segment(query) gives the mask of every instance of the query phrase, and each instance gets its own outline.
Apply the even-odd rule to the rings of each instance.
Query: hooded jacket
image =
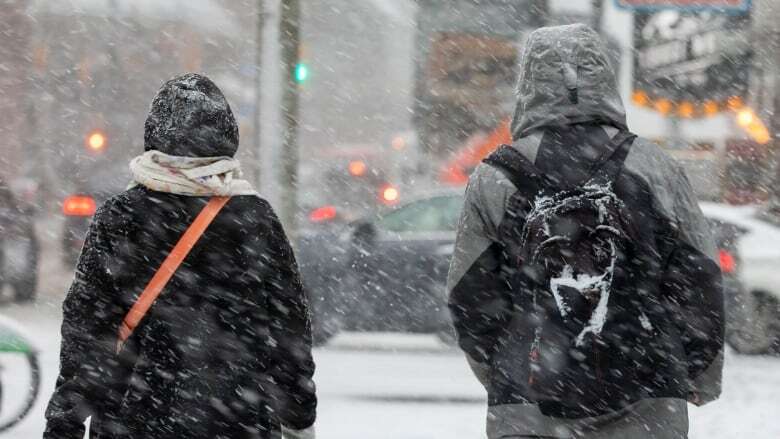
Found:
[[[723,333],[723,301],[713,239],[683,170],[653,143],[641,138],[635,140],[623,167],[618,185],[633,185],[641,196],[625,201],[661,255],[664,267],[655,274],[662,293],[658,300],[665,310],[663,322],[667,360],[658,366],[655,381],[649,385],[644,399],[623,411],[581,419],[564,419],[523,394],[522,386],[512,385],[522,378],[522,359],[528,357],[528,346],[515,342],[518,319],[511,292],[502,277],[503,245],[499,230],[514,212],[509,211],[510,198],[519,190],[505,171],[485,163],[477,167],[469,182],[448,279],[449,304],[460,345],[489,394],[488,437],[493,438],[528,435],[558,438],[681,438],[687,435],[686,399],[693,397],[700,403],[715,399],[720,393]],[[605,152],[611,138],[626,129],[625,114],[606,51],[597,33],[583,24],[538,29],[529,35],[522,54],[516,111],[512,123],[513,147],[552,180],[584,182],[583,175]]]
[[[281,427],[303,431],[314,424],[316,408],[309,312],[293,251],[271,206],[256,194],[237,194],[231,198],[200,238],[128,340],[119,356],[115,351],[120,324],[163,261],[210,198],[204,193],[184,195],[138,185],[112,198],[97,210],[90,226],[72,284],[63,305],[61,371],[47,410],[46,439],[83,438],[85,418],[91,417],[90,438],[135,439],[239,438],[264,439],[277,437]],[[156,99],[147,126],[147,145],[177,154],[187,144],[190,157],[232,155],[230,140],[220,144],[218,139],[232,139],[232,114],[223,97],[212,83],[200,75],[189,75],[167,82]],[[189,142],[177,143],[191,130]]]
[[[215,157],[224,156],[233,157],[239,145],[239,128],[229,104],[219,88],[208,78],[199,74],[190,73],[173,78],[165,83],[154,98],[144,126],[144,142],[146,151],[155,150],[169,155],[189,157]]]

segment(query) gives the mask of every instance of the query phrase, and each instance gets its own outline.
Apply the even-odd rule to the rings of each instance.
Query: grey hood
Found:
[[[615,126],[622,129],[626,128],[625,110],[618,89],[615,73],[610,63],[606,46],[594,30],[583,24],[539,28],[530,34],[523,49],[517,89],[517,104],[511,127],[514,141],[527,135],[533,130],[548,126],[562,126],[578,123],[596,122]]]

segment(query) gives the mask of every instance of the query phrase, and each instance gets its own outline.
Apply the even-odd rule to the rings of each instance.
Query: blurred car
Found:
[[[304,283],[310,296],[314,317],[315,340],[321,344],[341,330],[425,332],[436,333],[446,341],[453,341],[446,301],[445,283],[462,203],[462,192],[452,191],[433,193],[398,203],[393,207],[378,208],[378,211],[351,222],[342,218],[335,207],[327,206],[312,211],[308,223],[300,232],[297,252]]]
[[[300,171],[300,185],[308,189],[300,193],[299,204],[306,213],[325,205],[337,208],[341,218],[357,218],[362,217],[373,211],[379,205],[395,205],[398,188],[395,183],[403,181],[408,169],[403,159],[410,151],[415,142],[406,136],[398,135],[388,145],[372,144],[349,144],[335,145],[319,148],[308,162],[302,163]]]
[[[37,288],[38,272],[39,245],[34,226],[34,211],[33,207],[17,199],[10,189],[0,186],[0,292],[5,285],[10,286],[13,290],[15,301],[22,302],[34,300]]]
[[[64,194],[61,206],[61,212],[64,217],[64,224],[61,243],[63,262],[67,268],[75,267],[93,216],[98,207],[111,197],[124,191],[131,180],[127,164],[119,161],[107,163],[93,158],[80,164],[83,168],[74,173],[73,181],[68,186],[70,192]]]
[[[97,201],[89,194],[79,193],[65,197],[62,206],[62,211],[65,216],[64,228],[62,238],[63,254],[63,261],[66,266],[70,268],[75,266],[84,243],[84,241],[91,219],[95,212],[97,207]]]
[[[780,228],[762,219],[755,207],[741,207],[710,203],[702,203],[702,208],[705,214],[713,224],[722,244],[720,257],[723,271],[732,273],[726,277],[727,340],[730,346],[740,353],[751,354],[759,354],[777,351],[780,346],[780,256]],[[724,254],[724,247],[729,251]]]
[[[454,189],[421,196],[351,222],[342,217],[335,206],[326,206],[312,211],[307,225],[301,232],[298,244],[298,255],[304,283],[312,301],[315,339],[322,344],[341,330],[433,332],[449,343],[452,339],[445,289],[447,271],[453,248],[456,229],[463,201],[462,191]],[[729,342],[742,353],[768,349],[765,338],[753,342],[746,321],[756,314],[766,313],[765,309],[745,297],[758,297],[755,284],[743,283],[742,275],[747,272],[741,262],[742,241],[747,237],[744,227],[729,221],[733,216],[720,214],[735,208],[704,204],[704,212],[716,236],[720,263],[724,276]]]

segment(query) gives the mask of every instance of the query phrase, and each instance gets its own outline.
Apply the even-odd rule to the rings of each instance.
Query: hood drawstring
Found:
[[[579,76],[577,58],[575,55],[575,48],[572,47],[564,48],[562,41],[558,41],[555,50],[560,58],[562,65],[562,72],[564,84],[568,91],[568,98],[571,104],[578,104],[579,98],[578,88]]]
[[[569,99],[572,104],[578,104],[579,100],[578,93],[578,67],[568,62],[563,62],[563,72],[564,82],[567,89],[569,93]]]

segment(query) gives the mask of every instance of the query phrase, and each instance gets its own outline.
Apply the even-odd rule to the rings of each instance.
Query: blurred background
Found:
[[[224,91],[239,122],[243,171],[279,212],[294,243],[312,305],[321,393],[321,438],[484,438],[485,397],[454,345],[445,305],[444,283],[467,176],[498,144],[509,142],[508,120],[514,108],[517,66],[526,34],[540,26],[583,22],[597,28],[608,44],[633,132],[652,139],[683,164],[717,236],[721,266],[726,277],[729,347],[723,400],[693,412],[692,438],[780,438],[780,362],[780,176],[778,172],[780,111],[780,0],[643,1],[627,0],[0,0],[0,316],[1,430],[31,406],[31,414],[0,437],[36,437],[43,430],[43,408],[57,373],[60,309],[94,208],[130,183],[128,161],[143,151],[143,125],[151,99],[165,80],[186,71],[204,72]],[[39,386],[41,395],[29,404],[25,395]]]

